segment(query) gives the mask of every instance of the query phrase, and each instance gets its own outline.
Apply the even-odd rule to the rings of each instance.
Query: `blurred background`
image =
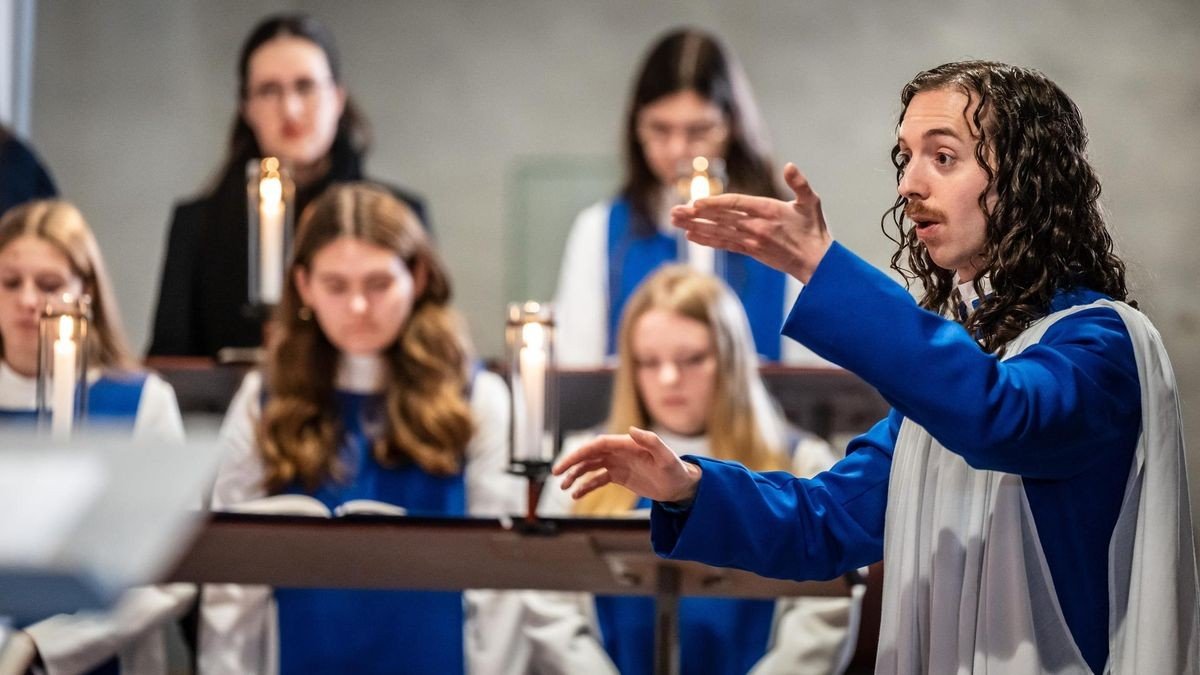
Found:
[[[740,55],[766,119],[779,162],[796,161],[820,193],[835,237],[884,269],[893,249],[879,230],[880,215],[894,200],[894,173],[889,161],[900,88],[919,70],[952,60],[984,57],[1038,68],[1061,85],[1080,106],[1091,134],[1091,155],[1101,177],[1111,230],[1130,268],[1134,296],[1160,329],[1173,358],[1182,394],[1194,496],[1200,481],[1200,300],[1196,257],[1200,246],[1200,1],[1148,0],[1137,3],[1073,0],[847,2],[743,0],[557,2],[536,0],[404,2],[212,2],[0,0],[0,117],[34,144],[65,196],[80,206],[101,239],[134,344],[144,347],[155,302],[168,220],[174,202],[198,194],[216,174],[235,111],[237,48],[252,24],[280,9],[308,11],[330,26],[341,48],[345,83],[371,121],[375,140],[367,174],[414,189],[427,198],[437,239],[453,273],[459,307],[467,317],[481,355],[500,355],[505,301],[552,296],[565,236],[575,212],[616,189],[620,125],[635,68],[649,42],[669,27],[686,24],[714,30]]]

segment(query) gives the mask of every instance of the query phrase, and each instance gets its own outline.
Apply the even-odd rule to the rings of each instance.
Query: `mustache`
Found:
[[[930,222],[928,221],[945,222],[946,218],[945,214],[938,210],[927,206],[921,201],[909,201],[904,208],[904,214],[909,220]]]

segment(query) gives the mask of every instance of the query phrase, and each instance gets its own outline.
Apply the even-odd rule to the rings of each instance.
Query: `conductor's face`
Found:
[[[342,237],[324,246],[313,257],[309,271],[299,267],[295,273],[297,287],[302,301],[311,308],[321,329],[333,345],[344,353],[359,355],[378,355],[393,345],[410,315],[420,285],[402,259],[393,251],[355,238]]]
[[[904,211],[914,225],[917,236],[927,249],[932,260],[941,268],[955,271],[963,282],[975,278],[986,241],[986,217],[979,200],[987,186],[987,174],[975,157],[978,136],[970,117],[977,105],[958,89],[940,89],[918,93],[910,101],[900,127],[898,143],[903,172],[898,188],[899,194],[909,201]]]
[[[311,167],[326,157],[332,146],[345,102],[345,91],[334,81],[327,58],[320,47],[309,40],[292,36],[281,36],[265,42],[253,52],[248,62],[245,98],[242,104],[242,114],[255,137],[264,156],[275,156],[303,167]]]
[[[696,435],[705,433],[716,386],[717,357],[711,330],[702,322],[665,309],[651,309],[638,317],[631,334],[631,344],[638,391],[653,424],[680,435]]]

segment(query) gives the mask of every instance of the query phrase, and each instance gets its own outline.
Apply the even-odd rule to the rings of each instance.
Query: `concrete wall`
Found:
[[[1200,306],[1195,260],[1200,243],[1195,221],[1200,205],[1200,5],[1192,0],[1148,0],[1139,4],[1077,0],[848,3],[837,0],[689,2],[560,2],[527,0],[408,2],[77,2],[41,0],[38,9],[32,136],[67,196],[79,203],[98,231],[134,338],[143,342],[154,298],[167,219],[172,202],[198,191],[216,168],[233,113],[236,48],[253,21],[283,7],[308,10],[332,26],[342,48],[348,84],[374,124],[377,141],[369,165],[372,175],[414,187],[429,198],[435,225],[481,353],[496,354],[501,350],[502,307],[509,295],[548,296],[569,213],[612,187],[619,123],[633,69],[648,41],[668,27],[687,22],[720,31],[741,55],[758,95],[780,159],[800,163],[822,194],[835,236],[882,267],[892,251],[878,229],[879,216],[895,196],[893,172],[888,161],[900,88],[917,70],[953,59],[988,58],[1037,67],[1061,84],[1084,110],[1115,239],[1130,264],[1134,293],[1165,336],[1179,376],[1192,451],[1192,485],[1200,485]],[[533,255],[513,254],[518,242],[530,242]]]

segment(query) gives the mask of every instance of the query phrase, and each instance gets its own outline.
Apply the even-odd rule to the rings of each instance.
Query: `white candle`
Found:
[[[68,440],[71,434],[75,412],[76,366],[77,346],[74,341],[74,320],[69,316],[63,315],[59,321],[59,337],[54,341],[53,348],[51,437],[56,440]]]
[[[536,461],[543,459],[545,396],[545,378],[547,358],[545,343],[544,327],[539,323],[533,322],[524,325],[522,329],[522,346],[519,353],[519,380],[521,384],[520,390],[523,397],[524,419],[515,421],[523,431],[518,437],[520,442],[519,450],[523,451],[524,459]]]
[[[709,165],[707,158],[701,156],[695,157],[692,161],[693,173],[690,186],[690,203],[694,203],[698,199],[707,197],[711,195],[709,176],[707,172]]]
[[[259,185],[259,299],[263,304],[276,304],[281,300],[284,269],[283,251],[284,245],[284,209],[282,183],[278,175],[261,178]]]

